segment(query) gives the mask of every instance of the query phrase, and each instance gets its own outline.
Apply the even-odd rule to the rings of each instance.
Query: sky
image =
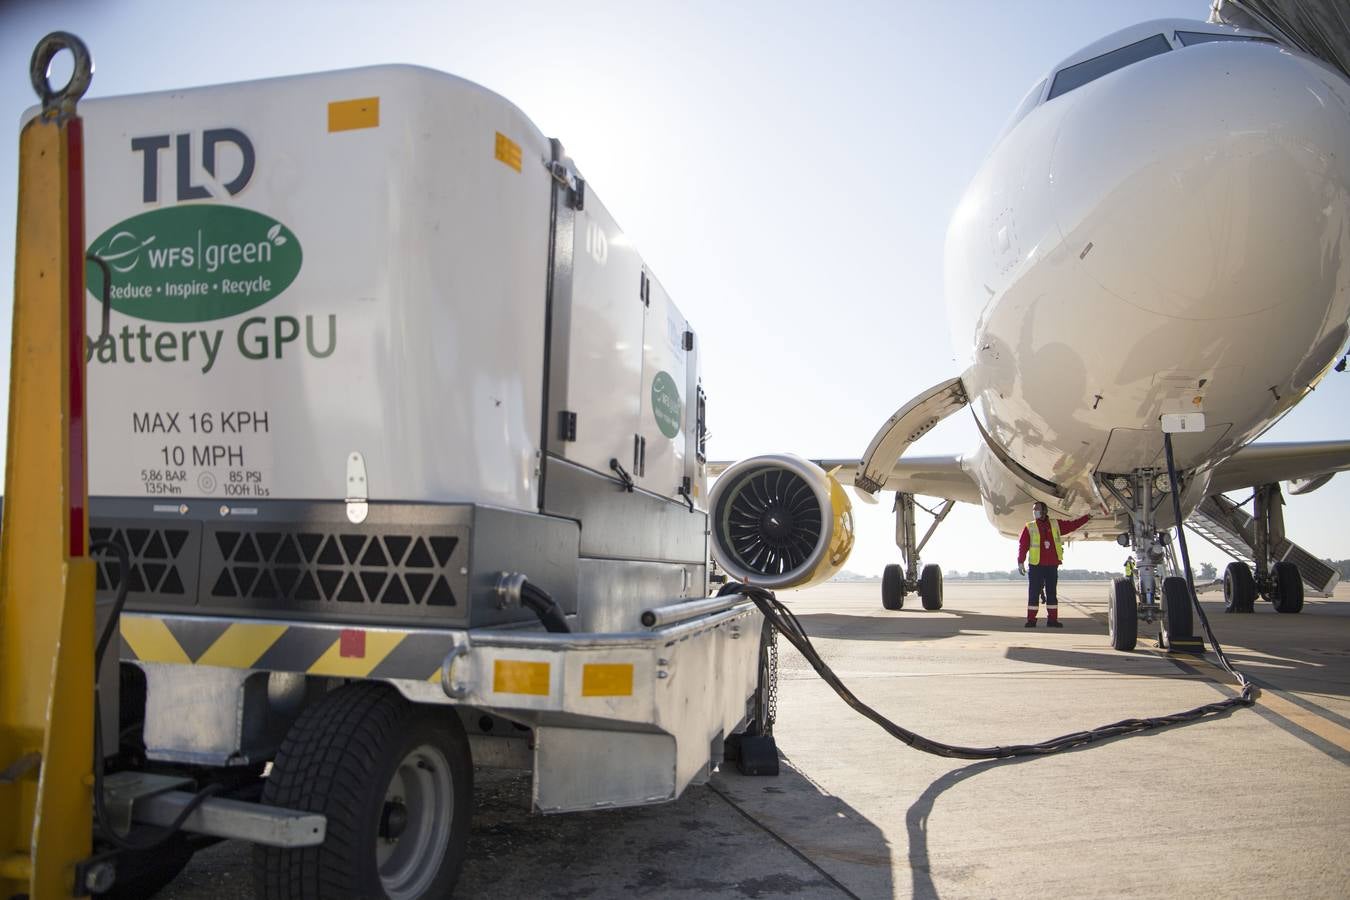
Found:
[[[1023,93],[1061,59],[1114,30],[1155,17],[1206,18],[1209,0],[1136,0],[1130,3],[1034,2],[765,2],[600,3],[318,2],[202,4],[98,0],[0,1],[0,116],[12,135],[0,143],[0,375],[7,381],[18,124],[34,101],[27,64],[36,40],[53,29],[73,31],[87,43],[96,62],[91,98],[384,63],[422,64],[473,80],[513,101],[545,134],[558,137],[700,336],[713,459],[789,451],[812,457],[859,457],[882,422],[918,391],[958,374],[943,307],[942,250],[949,215]],[[1010,569],[1017,545],[995,533],[978,507],[958,504],[923,554],[949,571]],[[1319,557],[1350,558],[1350,533],[1342,524],[1350,503],[1350,476],[1342,476],[1312,495],[1289,498],[1285,519],[1291,537]],[[1276,440],[1345,439],[1350,374],[1333,375],[1265,438]],[[869,575],[898,559],[888,496],[879,507],[854,506],[859,535],[847,569]],[[912,450],[918,455],[970,452],[979,439],[968,415],[954,415]],[[1078,541],[1066,554],[1069,567],[1118,569],[1126,553],[1114,544]],[[1191,540],[1194,563],[1228,560],[1198,537]]]

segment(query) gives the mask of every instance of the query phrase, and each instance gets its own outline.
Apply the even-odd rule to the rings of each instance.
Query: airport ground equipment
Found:
[[[550,813],[672,801],[730,754],[749,769],[770,769],[773,659],[760,612],[743,592],[709,598],[704,401],[696,334],[564,151],[505,100],[469,82],[418,67],[386,66],[84,102],[86,242],[63,244],[55,193],[25,207],[42,228],[21,223],[20,287],[40,254],[66,253],[74,268],[18,299],[15,336],[37,334],[41,377],[16,368],[12,423],[45,417],[51,432],[11,441],[5,553],[39,516],[64,517],[50,489],[39,514],[18,485],[61,486],[60,352],[59,297],[108,317],[81,345],[88,363],[89,564],[79,521],[29,566],[6,566],[5,575],[69,572],[73,671],[59,682],[85,699],[28,708],[27,726],[71,726],[63,765],[5,718],[6,773],[26,792],[37,774],[65,790],[60,840],[32,844],[63,855],[46,868],[6,855],[5,878],[60,871],[70,894],[73,860],[98,861],[98,890],[146,893],[175,875],[204,840],[246,836],[253,840],[259,895],[444,896],[464,859],[474,764],[532,769],[534,810]],[[120,637],[99,688],[103,711],[89,780],[94,581]],[[24,152],[24,201],[56,175]],[[6,691],[15,665],[42,668],[50,655],[6,653]],[[24,597],[64,590],[60,579],[23,588]],[[7,586],[4,621],[27,614]],[[845,498],[836,541],[852,542]],[[90,857],[90,795],[98,824]],[[77,283],[86,247],[88,291]],[[163,838],[147,852],[149,825]]]
[[[34,83],[44,106],[21,130],[7,481],[8,494],[0,543],[0,896],[64,897],[84,886],[78,873],[91,854],[91,754],[94,717],[94,566],[87,556],[85,454],[84,369],[81,356],[85,303],[83,278],[82,125],[75,106],[88,84],[91,66],[84,48],[64,35],[53,35],[40,44],[33,55]],[[54,92],[46,77],[49,62],[64,47],[76,56],[71,83]]]

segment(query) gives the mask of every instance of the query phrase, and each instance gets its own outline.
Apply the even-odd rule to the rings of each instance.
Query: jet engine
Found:
[[[834,476],[813,463],[791,454],[757,456],[734,464],[717,479],[710,495],[712,551],[719,565],[736,581],[772,589],[810,586],[827,580],[840,570],[853,546],[854,536],[850,500]]]

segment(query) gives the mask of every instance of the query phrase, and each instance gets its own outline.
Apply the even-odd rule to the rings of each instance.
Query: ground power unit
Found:
[[[213,798],[186,819],[189,830],[256,840],[259,891],[269,897],[298,895],[319,882],[392,897],[440,896],[453,884],[465,851],[474,764],[532,768],[534,809],[548,813],[665,802],[711,773],[728,738],[748,727],[759,681],[763,619],[743,595],[709,598],[704,406],[697,335],[565,152],[506,100],[472,83],[421,67],[386,66],[82,102],[85,129],[90,520],[104,605],[124,586],[120,662],[108,658],[103,693],[108,792],[129,821],[154,820],[205,782],[260,805],[238,815]],[[119,883],[151,886],[187,861],[163,851],[136,868],[123,863]]]

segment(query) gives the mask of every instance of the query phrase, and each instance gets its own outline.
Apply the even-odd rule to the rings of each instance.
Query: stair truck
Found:
[[[734,739],[765,726],[762,616],[741,593],[710,598],[705,461],[706,411],[696,334],[563,149],[506,100],[470,82],[421,67],[377,67],[83,101],[89,535],[102,617],[120,594],[120,661],[110,651],[100,672],[102,760],[93,789],[104,838],[73,889],[145,894],[177,874],[202,836],[251,839],[260,896],[444,896],[453,885],[465,855],[474,765],[532,769],[532,808],[545,814],[663,802],[707,777]],[[150,852],[131,839],[145,823],[179,829]]]

